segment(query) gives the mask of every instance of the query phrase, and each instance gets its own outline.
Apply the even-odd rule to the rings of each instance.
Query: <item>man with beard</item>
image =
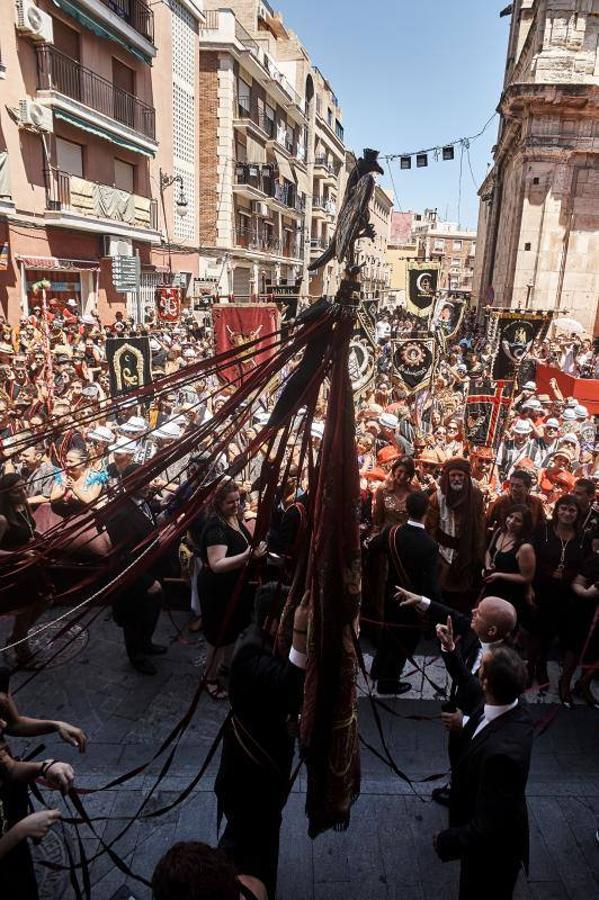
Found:
[[[454,608],[470,609],[479,585],[485,551],[485,522],[483,493],[472,483],[470,463],[466,459],[453,458],[444,463],[439,487],[431,498],[426,524],[427,530],[439,545],[440,560],[439,573],[439,583],[448,605]]]

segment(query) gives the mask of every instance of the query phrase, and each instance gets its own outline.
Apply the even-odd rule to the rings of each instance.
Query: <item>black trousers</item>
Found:
[[[408,657],[413,656],[419,642],[421,635],[416,613],[413,609],[405,608],[398,608],[397,603],[387,598],[385,606],[385,619],[386,627],[382,627],[380,632],[377,649],[373,662],[370,675],[373,679],[381,683],[380,687],[389,686],[398,683]]]
[[[151,643],[153,634],[160,614],[162,599],[162,591],[149,595],[146,590],[134,586],[114,604],[113,609],[114,619],[123,629],[126,651],[129,659],[134,660],[144,655]]]
[[[279,852],[279,839],[283,810],[266,802],[247,804],[224,801],[222,807],[227,823],[219,842],[219,846],[236,867],[239,873],[251,875],[261,880],[265,885],[269,898],[275,898]]]
[[[513,895],[519,872],[522,866],[521,861],[516,859],[504,859],[499,855],[495,859],[472,857],[466,857],[461,860],[459,900],[512,900]]]

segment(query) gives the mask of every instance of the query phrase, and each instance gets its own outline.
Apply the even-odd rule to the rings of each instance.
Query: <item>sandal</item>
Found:
[[[205,685],[208,695],[215,701],[228,700],[228,691],[220,685],[218,681],[212,680],[210,681],[206,681]]]

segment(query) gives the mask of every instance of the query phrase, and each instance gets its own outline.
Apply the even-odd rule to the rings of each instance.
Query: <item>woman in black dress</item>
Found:
[[[262,558],[266,553],[266,544],[262,541],[255,549],[251,547],[252,535],[241,520],[240,493],[236,483],[228,478],[220,484],[214,495],[209,515],[200,540],[200,553],[202,565],[198,578],[198,591],[202,615],[204,636],[208,646],[206,669],[208,679],[206,683],[207,690],[214,699],[226,699],[227,693],[219,679],[218,671],[221,666],[228,667],[236,639],[249,623],[251,618],[253,595],[251,587],[243,578],[242,572],[252,558]]]
[[[532,517],[529,509],[526,505],[515,504],[507,510],[505,524],[495,531],[486,554],[483,597],[496,596],[511,602],[517,610],[519,624],[528,629],[530,624],[530,611],[533,604],[531,585],[535,574],[536,561],[534,548],[531,543],[532,525]]]
[[[571,707],[571,681],[579,662],[583,666],[581,676],[574,688],[574,692],[582,697],[592,708],[599,708],[599,700],[592,692],[591,683],[596,673],[596,666],[599,660],[599,626],[596,620],[597,610],[599,603],[599,534],[591,535],[592,555],[588,557],[572,585],[573,596],[571,601],[566,632],[564,637],[565,643],[564,663],[561,681],[561,690],[564,704]]]
[[[564,494],[555,504],[552,520],[541,526],[533,541],[537,562],[534,584],[536,610],[529,646],[528,664],[530,683],[536,678],[539,685],[544,686],[548,684],[547,663],[548,649],[558,635],[562,644],[568,627],[568,619],[572,598],[572,583],[581,570],[584,561],[589,554],[588,540],[579,529],[581,516],[580,509],[574,496]],[[568,700],[563,695],[563,689],[561,700]]]

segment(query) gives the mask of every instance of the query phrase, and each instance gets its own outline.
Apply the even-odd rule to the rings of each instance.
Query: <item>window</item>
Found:
[[[329,108],[327,111],[327,121],[330,127],[333,127],[333,114],[331,109]]]
[[[530,242],[526,242],[524,245],[524,250],[526,251],[530,251],[531,249],[531,244]]]
[[[134,70],[122,63],[118,59],[112,58],[112,75],[113,85],[117,90],[113,91],[113,115],[116,120],[130,127],[135,127],[135,105],[132,101],[130,95],[135,95],[135,74]]]
[[[134,193],[135,183],[135,166],[119,159],[114,159],[114,184],[116,188],[130,193]]]
[[[83,150],[82,146],[78,144],[59,137],[56,137],[56,143],[57,163],[58,169],[66,173],[83,178]]]
[[[463,242],[460,240],[454,240],[453,243],[453,250],[456,251],[461,251],[463,247]]]
[[[460,258],[452,258],[452,260],[451,264],[453,268],[460,268],[461,264],[461,262]]]
[[[441,239],[436,239],[434,242],[434,250],[437,251],[444,251],[445,249],[445,241]]]
[[[338,138],[342,141],[344,140],[344,129],[340,122],[336,119],[335,126],[335,131]]]
[[[251,108],[251,89],[249,84],[240,77],[238,79],[238,97],[239,107],[249,113]]]

